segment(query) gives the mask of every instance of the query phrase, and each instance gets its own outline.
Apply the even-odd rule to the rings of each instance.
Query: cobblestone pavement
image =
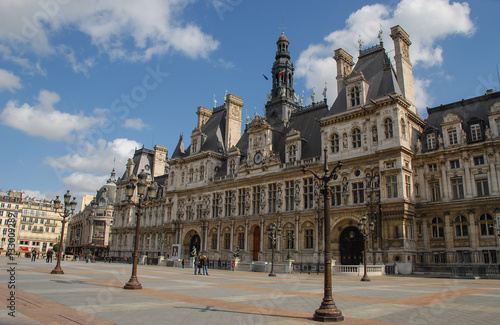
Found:
[[[192,269],[154,266],[138,266],[138,278],[143,286],[143,290],[124,290],[123,285],[130,279],[131,264],[107,263],[90,263],[66,261],[61,263],[65,274],[59,275],[49,274],[55,265],[41,260],[34,262],[24,258],[17,258],[10,263],[3,254],[0,258],[0,296],[3,302],[0,308],[0,324],[230,324],[292,324],[315,323],[311,317],[322,302],[324,277],[320,274],[280,274],[276,277],[268,277],[266,273],[239,272],[211,270],[209,276],[194,275]],[[447,279],[403,276],[371,276],[372,282],[361,282],[359,276],[334,276],[333,291],[335,302],[345,318],[344,324],[500,324],[500,280]]]

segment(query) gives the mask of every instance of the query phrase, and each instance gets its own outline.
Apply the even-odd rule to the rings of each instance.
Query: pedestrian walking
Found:
[[[202,258],[203,275],[208,275],[206,276],[210,275],[208,273],[208,259],[204,254]]]
[[[185,268],[185,261],[186,260],[182,259],[182,268]]]
[[[49,263],[49,262],[52,263],[53,253],[54,253],[52,249],[49,249],[48,253],[47,251],[47,257],[46,262]]]
[[[31,252],[31,261],[34,262],[36,261],[36,255],[37,257],[36,253],[37,254],[35,249],[33,248]]]

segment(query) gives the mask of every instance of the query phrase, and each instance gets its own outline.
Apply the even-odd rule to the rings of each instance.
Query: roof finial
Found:
[[[362,51],[363,47],[363,42],[360,34],[358,34],[358,41],[359,47],[359,51]]]
[[[281,32],[282,30],[282,35],[284,35],[284,31],[286,28],[284,24],[284,17],[282,17],[282,24],[280,26]]]
[[[380,29],[378,35],[378,37],[376,38],[378,38],[381,45],[383,44],[383,38],[382,40],[383,30],[381,23],[380,25]]]
[[[217,103],[216,96],[214,93],[213,101],[214,107],[213,105],[214,110],[217,106]]]

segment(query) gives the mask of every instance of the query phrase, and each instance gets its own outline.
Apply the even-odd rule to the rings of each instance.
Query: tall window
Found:
[[[411,195],[411,179],[410,175],[405,175],[405,185],[406,197],[408,197],[408,199]]]
[[[211,241],[212,249],[216,250],[217,248],[217,234],[215,233],[214,232],[211,236]]]
[[[244,249],[245,241],[245,233],[243,232],[238,232],[238,247],[242,249]]]
[[[226,249],[226,250],[230,249],[230,235],[231,237],[230,233],[226,233],[228,232],[224,233],[224,238],[223,236],[224,242],[224,249]]]
[[[225,191],[224,206],[225,213],[224,216],[227,217],[231,216],[232,195],[231,191]]]
[[[236,164],[234,159],[231,159],[229,163],[229,174],[231,175],[235,174],[236,170]]]
[[[286,249],[294,249],[294,242],[295,234],[294,230],[287,230],[285,236],[284,236],[286,243]]]
[[[357,86],[355,86],[350,89],[350,91],[349,95],[350,99],[351,107],[359,106],[361,104],[360,97],[360,88]]]
[[[391,119],[389,118],[388,118],[384,120],[384,131],[386,139],[393,138],[393,124]]]
[[[453,195],[453,199],[463,199],[464,197],[464,190],[462,177],[457,177],[455,178],[451,178],[451,182]]]
[[[440,188],[440,184],[439,181],[430,181],[429,184],[430,187],[431,201],[436,202],[441,200]]]
[[[204,180],[204,174],[205,176],[204,170],[204,166],[201,166],[199,169],[199,180],[202,181]]]
[[[475,181],[476,182],[477,194],[477,196],[489,196],[488,180],[486,177],[486,175],[478,175],[478,179],[477,177]]]
[[[481,128],[479,124],[474,124],[470,126],[471,136],[471,140],[473,141],[477,141],[482,140]]]
[[[273,184],[269,184],[268,189],[268,199],[269,213],[275,213],[277,210],[277,184],[275,183],[271,183]]]
[[[362,182],[358,182],[356,183],[352,183],[353,203],[357,204],[359,203],[363,203],[364,201],[364,183]]]
[[[432,220],[431,228],[432,226],[432,237],[435,238],[444,238],[444,224],[442,219],[438,217],[437,217]]]
[[[333,133],[331,137],[331,151],[332,153],[336,153],[339,152],[339,135],[337,133]]]
[[[305,232],[305,248],[307,249],[311,249],[314,247],[313,238],[314,240],[313,233],[313,229],[306,229]]]
[[[290,145],[289,147],[288,154],[288,158],[289,162],[295,162],[297,159],[297,149],[295,145]]]
[[[457,160],[450,160],[450,168],[452,169],[456,169],[460,168],[460,160],[456,159]]]
[[[202,218],[203,214],[203,206],[202,204],[198,204],[196,207],[196,217],[199,221]]]
[[[331,187],[331,206],[340,206],[341,204],[342,191],[341,190],[341,185],[335,185]]]
[[[427,147],[429,150],[437,148],[436,147],[436,135],[433,133],[429,133],[431,134],[427,134]]]
[[[455,235],[458,237],[468,236],[468,224],[467,219],[463,216],[457,216],[455,220]]]
[[[387,197],[390,198],[394,198],[398,197],[397,177],[396,175],[390,175],[392,176],[387,176],[386,179]]]
[[[245,188],[240,188],[242,189],[238,189],[238,215],[242,216],[243,215],[245,214],[245,200],[246,192]]]
[[[220,196],[219,193],[213,193],[212,196],[212,214],[213,218],[217,218],[220,217],[219,214],[219,208],[218,208]]]
[[[303,191],[304,205],[304,209],[310,209],[314,208],[314,181],[312,177],[308,178],[304,179]]]
[[[494,234],[494,221],[492,216],[488,214],[482,214],[479,219],[481,234],[481,236],[493,236]]]
[[[449,141],[450,145],[453,145],[458,144],[458,134],[456,129],[454,128],[448,130]]]
[[[360,129],[356,128],[352,131],[352,147],[355,148],[360,148],[361,146],[361,133]]]
[[[428,164],[429,171],[432,172],[436,172],[438,171],[437,164],[438,163],[432,163]]]
[[[285,210],[288,211],[292,211],[295,209],[294,194],[295,196],[294,189],[294,182],[293,180],[291,181],[285,181]]]
[[[252,189],[252,208],[253,214],[259,214],[260,212],[260,198],[261,190],[260,186],[254,186]]]

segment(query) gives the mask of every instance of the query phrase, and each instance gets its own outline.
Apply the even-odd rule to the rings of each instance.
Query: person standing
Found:
[[[204,254],[202,258],[203,275],[208,275],[206,276],[210,275],[208,273],[208,259]]]
[[[49,250],[47,253],[47,258],[46,262],[49,263],[50,260],[50,263],[52,263],[53,251],[54,250],[50,249]]]
[[[37,254],[35,249],[33,248],[31,252],[31,261],[34,262],[36,261],[36,254]]]
[[[194,275],[201,274],[199,273],[201,264],[201,259],[200,261],[201,256],[196,256],[194,266],[195,267],[194,271]]]

